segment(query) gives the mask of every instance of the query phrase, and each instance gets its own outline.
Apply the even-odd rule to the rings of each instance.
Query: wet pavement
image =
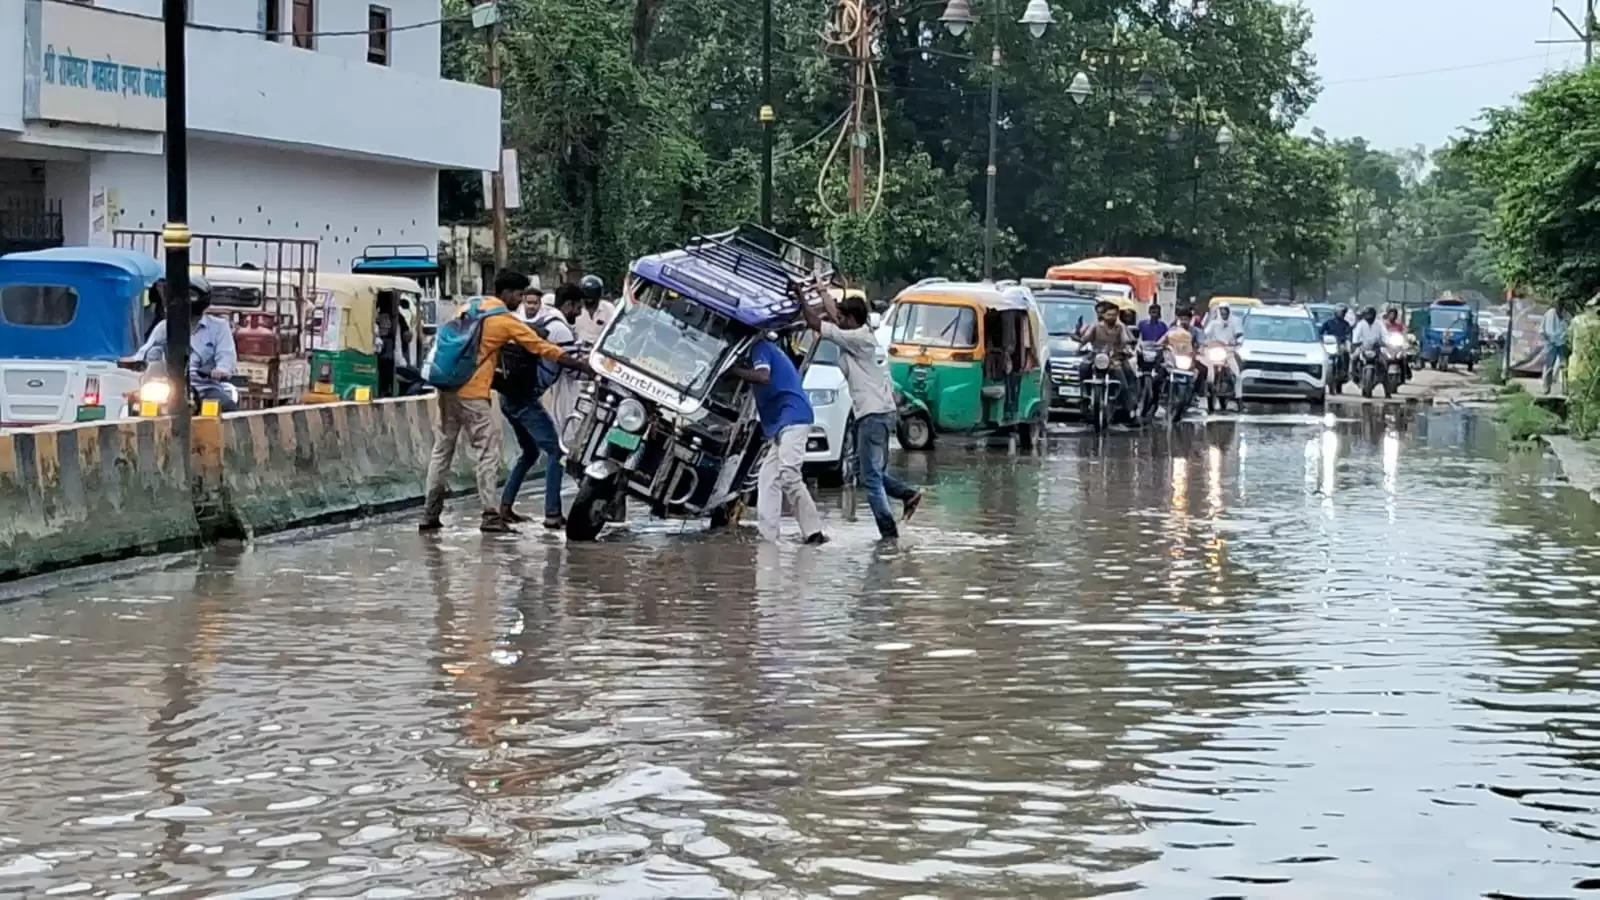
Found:
[[[0,894],[105,896],[1066,897],[1140,891],[1152,897],[1555,897],[1600,890],[1600,709],[1594,605],[1600,594],[1600,506],[1557,483],[1546,458],[1503,458],[1489,422],[1464,411],[1393,410],[1335,423],[1293,414],[1130,434],[1058,437],[1045,458],[952,448],[899,463],[934,490],[900,548],[878,548],[869,515],[850,523],[828,494],[834,544],[809,549],[643,524],[594,546],[568,546],[546,533],[488,539],[463,528],[424,540],[405,521],[206,554],[160,571],[54,589],[0,609]]]

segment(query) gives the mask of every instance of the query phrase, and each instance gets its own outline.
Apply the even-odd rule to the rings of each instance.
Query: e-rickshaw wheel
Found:
[[[580,486],[568,515],[566,533],[569,540],[589,542],[597,538],[607,522],[616,486],[608,482],[598,482],[586,478]]]

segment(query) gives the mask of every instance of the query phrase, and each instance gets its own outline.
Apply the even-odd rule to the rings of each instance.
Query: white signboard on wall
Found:
[[[162,24],[160,20],[54,0],[26,0],[26,52],[24,77],[27,119],[78,123],[142,131],[164,131],[166,89]]]

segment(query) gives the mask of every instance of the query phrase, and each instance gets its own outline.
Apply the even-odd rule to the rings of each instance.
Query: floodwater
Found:
[[[1337,422],[1295,416],[1189,426],[1178,433],[1060,438],[1044,458],[951,448],[901,464],[934,491],[900,548],[877,548],[869,515],[848,522],[830,494],[832,545],[810,549],[641,525],[594,546],[568,546],[544,532],[488,539],[466,528],[425,540],[404,521],[202,555],[164,570],[51,590],[0,609],[0,894],[108,896],[881,897],[1071,897],[1126,892],[1156,897],[1553,897],[1600,889],[1600,646],[1594,639],[1600,570],[1596,507],[1557,483],[1539,456],[1505,461],[1488,423],[1463,412],[1405,415]]]

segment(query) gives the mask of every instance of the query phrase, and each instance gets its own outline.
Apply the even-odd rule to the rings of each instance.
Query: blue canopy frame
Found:
[[[149,287],[164,276],[164,269],[157,260],[129,249],[99,247],[62,247],[0,255],[0,292],[14,285],[40,285],[70,287],[79,295],[72,320],[64,325],[25,325],[8,322],[0,305],[0,357],[30,359],[113,360],[133,354],[141,343],[144,320],[144,300]]]

